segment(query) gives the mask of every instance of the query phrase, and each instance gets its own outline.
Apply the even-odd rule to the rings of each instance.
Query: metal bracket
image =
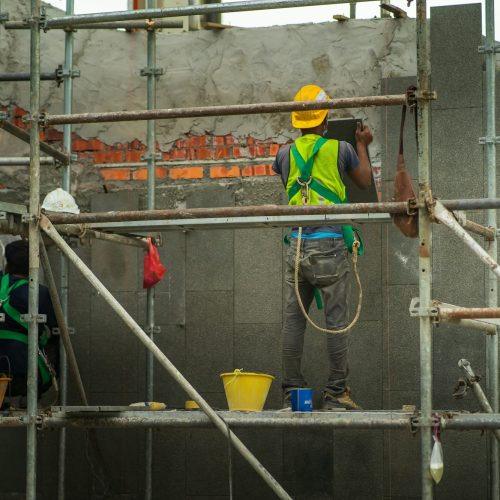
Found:
[[[496,53],[500,52],[500,43],[492,43],[494,44],[486,45],[482,45],[478,46],[478,53],[483,54]]]
[[[21,215],[21,219],[22,223],[28,223],[33,222],[38,220],[39,218],[38,216],[33,214],[26,213]]]
[[[145,161],[153,159],[153,154],[152,154],[148,152],[143,155],[141,155],[141,160]],[[161,161],[162,157],[161,153],[155,153],[154,155],[154,159],[157,160]]]
[[[418,90],[415,94],[415,98],[418,100],[436,100],[437,98],[437,92],[432,90],[426,90],[422,91]]]
[[[148,326],[144,327],[144,329],[145,333],[150,335],[151,333],[156,334],[162,333],[161,332],[161,327],[156,325],[157,326],[152,327]]]
[[[487,136],[483,137],[480,137],[479,140],[479,144],[483,145],[488,144],[495,144],[500,143],[500,136],[495,136],[497,137],[491,136]]]
[[[47,319],[47,315],[45,314],[36,314],[35,317],[37,323],[46,323]],[[29,314],[22,314],[20,317],[21,321],[28,323],[32,321],[32,315],[28,313]]]
[[[55,327],[51,329],[52,334],[55,335],[61,335],[61,330],[59,327]],[[75,335],[76,333],[76,331],[74,327],[67,327],[67,332],[68,330],[69,335]]]
[[[162,68],[155,68],[145,67],[140,70],[140,76],[160,76],[164,74],[164,69]]]
[[[75,78],[80,77],[80,71],[78,68],[74,68],[71,70],[64,69],[62,65],[59,65],[57,69],[56,70],[56,76],[58,83],[60,79],[61,83],[62,82],[64,77],[68,77]]]
[[[416,297],[411,299],[409,311],[411,317],[429,317],[437,319],[439,315],[439,307],[433,306],[428,308],[424,308],[420,307],[420,297]]]

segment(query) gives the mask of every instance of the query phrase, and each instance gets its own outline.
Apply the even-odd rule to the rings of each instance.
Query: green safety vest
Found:
[[[290,149],[290,171],[286,188],[290,205],[302,205],[302,187],[303,183],[309,183],[309,204],[313,205],[326,204],[335,204],[348,203],[345,185],[341,178],[338,168],[332,168],[332,164],[337,167],[338,159],[339,141],[331,139],[331,140],[312,134],[307,134],[296,140]],[[349,225],[343,225],[342,231],[347,250],[352,253],[352,245],[356,239],[354,234],[355,232],[360,244],[358,254],[363,256],[364,246],[358,230]]]
[[[28,283],[27,279],[22,279],[18,280],[9,287],[9,274],[4,274],[0,282],[0,307],[4,313],[25,329],[25,333],[0,329],[0,340],[14,340],[28,345],[28,324],[21,320],[21,313],[14,308],[10,303],[10,296],[12,292],[19,287]],[[51,374],[43,356],[39,352],[38,359],[38,365],[40,372],[42,381],[44,385],[50,382],[51,378]],[[38,343],[40,347],[44,347],[48,341],[48,333],[47,331],[39,337]]]

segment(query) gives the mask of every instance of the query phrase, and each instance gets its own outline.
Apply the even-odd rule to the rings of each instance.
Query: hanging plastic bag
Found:
[[[144,256],[144,265],[143,288],[149,288],[153,286],[161,280],[166,273],[166,269],[163,265],[160,260],[159,253],[157,247],[152,243],[151,238],[147,239],[149,248],[148,249]]]
[[[443,455],[442,446],[440,440],[440,436],[439,427],[437,424],[434,428],[433,435],[434,443],[431,455],[430,464],[430,472],[432,477],[436,484],[439,483],[443,475],[444,466],[443,459]]]

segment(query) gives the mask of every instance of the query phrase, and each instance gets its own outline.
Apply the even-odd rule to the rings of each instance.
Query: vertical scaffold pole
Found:
[[[40,150],[39,127],[40,92],[40,0],[31,0],[30,35],[30,125],[29,210],[29,225],[28,229],[29,241],[29,259],[28,354],[27,395],[27,450],[26,473],[26,500],[34,500],[36,496],[37,443],[36,428],[38,383],[38,368],[37,364],[38,350],[39,259],[39,234],[38,227],[40,188]]]
[[[430,53],[426,6],[426,0],[417,0],[417,68],[419,100],[418,113],[418,162],[419,198],[421,203],[428,199],[430,192],[430,179],[429,118],[430,104],[427,93],[430,89]],[[433,486],[430,471],[431,439],[432,407],[432,327],[430,315],[422,313],[420,317],[420,383],[422,422],[421,437],[422,499],[428,500],[433,498]],[[427,207],[419,208],[419,289],[420,303],[423,311],[431,307],[432,267],[432,235],[431,224]]]
[[[495,114],[495,29],[494,0],[486,0],[485,7],[486,38],[485,49],[486,77],[486,123],[485,154],[487,174],[487,197],[496,198],[496,148],[495,139],[496,135]],[[498,356],[498,335],[486,335],[486,355],[487,359],[486,378],[486,387],[489,400],[495,414],[499,411]],[[499,458],[499,445],[493,433],[489,433],[489,458],[490,498],[497,500],[500,498]],[[497,278],[490,270],[487,275],[486,294],[488,307],[497,307],[498,303],[497,292]],[[487,225],[496,229],[497,225],[496,210],[487,210]],[[497,261],[497,241],[495,239],[489,243],[488,252],[493,259]]]
[[[147,206],[148,210],[155,210],[156,152],[156,120],[147,120]],[[152,29],[147,31],[147,66],[146,70],[147,82],[147,109],[156,109],[156,30]],[[153,429],[146,429],[145,448],[145,500],[152,500],[152,465],[153,443]],[[151,339],[154,340],[155,317],[155,286],[147,289],[147,297],[146,319],[147,331]],[[154,398],[154,358],[151,351],[146,350],[146,400],[151,402]],[[156,0],[147,0],[147,8],[151,9],[156,8]]]
[[[72,110],[73,86],[73,61],[74,33],[72,29],[65,32],[65,57],[63,73],[64,83],[64,114],[71,114]],[[60,257],[60,295],[61,305],[66,325],[68,324],[69,276],[69,267],[68,260],[65,255],[61,252]],[[66,428],[61,428],[59,433],[58,476],[58,500],[64,500],[65,496],[65,476],[66,454]],[[63,148],[69,159],[68,165],[62,166],[62,188],[69,193],[71,189],[71,144],[72,124],[65,124],[63,128]],[[60,405],[64,406],[67,405],[68,376],[68,369],[66,352],[61,341],[60,350],[60,371],[59,375],[60,395]],[[74,15],[74,0],[66,0],[66,15]]]

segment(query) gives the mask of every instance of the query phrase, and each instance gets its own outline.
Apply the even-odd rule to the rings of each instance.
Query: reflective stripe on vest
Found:
[[[0,329],[0,340],[12,340],[28,345],[28,324],[21,320],[21,313],[14,308],[10,303],[10,296],[13,291],[23,285],[28,284],[27,279],[22,279],[18,280],[9,287],[9,274],[4,274],[0,282],[0,307],[9,317],[20,325],[26,331],[25,333],[12,331],[3,329]],[[43,357],[39,354],[38,359],[38,364],[43,384],[47,384],[51,379],[50,372]],[[45,346],[48,340],[48,336],[44,334],[38,340],[39,346]]]

